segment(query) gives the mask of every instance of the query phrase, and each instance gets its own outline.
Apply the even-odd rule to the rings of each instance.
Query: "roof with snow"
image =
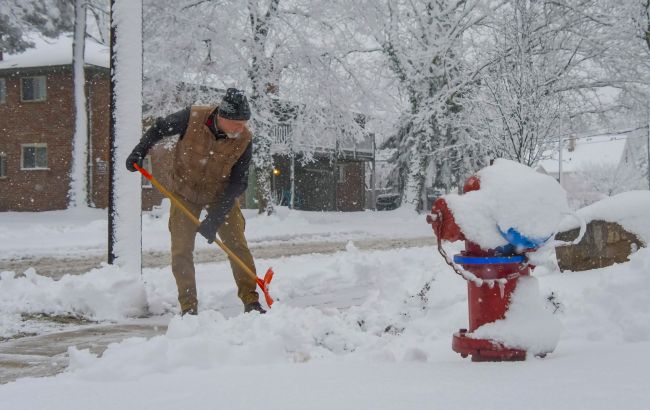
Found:
[[[12,54],[4,53],[3,59],[0,63],[0,69],[22,68],[65,65],[72,65],[72,33],[61,34],[58,38],[50,39],[35,35],[30,36],[29,40],[33,42],[36,46],[20,53]],[[108,46],[100,44],[90,38],[86,38],[85,51],[85,64],[108,68],[110,64],[110,50]]]
[[[569,140],[565,140],[562,156],[562,172],[574,172],[595,163],[604,164],[617,165],[621,160],[623,155],[626,142],[626,135],[604,135],[599,136],[580,138],[575,139],[575,148],[572,152],[568,150]],[[559,166],[558,151],[554,150],[553,152],[547,152],[544,159],[539,162],[538,166],[544,169],[547,173],[551,174],[558,173]]]

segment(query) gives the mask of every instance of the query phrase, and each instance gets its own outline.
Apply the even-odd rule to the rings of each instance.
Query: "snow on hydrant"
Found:
[[[565,191],[552,177],[538,173],[528,167],[512,161],[499,159],[466,180],[463,195],[449,194],[437,199],[427,220],[432,226],[438,241],[438,249],[450,266],[468,282],[469,327],[454,333],[452,348],[463,357],[471,356],[473,361],[508,361],[525,360],[527,354],[542,356],[555,350],[562,328],[561,324],[545,306],[539,291],[537,280],[529,275],[534,268],[529,261],[530,254],[546,244],[551,244],[562,219],[569,211]],[[442,241],[453,241],[465,240],[464,250],[450,259],[442,245]]]

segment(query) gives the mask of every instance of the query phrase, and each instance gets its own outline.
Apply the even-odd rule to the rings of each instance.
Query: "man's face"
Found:
[[[222,116],[217,115],[217,127],[226,134],[228,138],[237,138],[241,135],[247,123],[247,121],[232,120],[220,117]]]

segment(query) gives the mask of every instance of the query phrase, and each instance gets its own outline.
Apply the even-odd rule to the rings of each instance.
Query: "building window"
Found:
[[[152,165],[151,158],[150,156],[146,156],[143,160],[142,167],[150,173],[152,173]],[[150,180],[147,179],[142,176],[142,187],[145,188],[152,188],[152,184]]]
[[[347,168],[345,164],[339,164],[338,167],[338,183],[345,183],[346,181],[346,168]]]
[[[29,170],[48,169],[47,156],[47,144],[23,144],[21,152],[21,170]]]
[[[6,82],[4,78],[0,78],[0,104],[2,104],[6,103]]]
[[[0,178],[6,178],[7,174],[6,173],[6,164],[7,162],[6,155],[4,152],[0,152]]]
[[[22,101],[42,101],[46,99],[46,76],[39,76],[37,77],[27,77],[21,78],[21,97]]]

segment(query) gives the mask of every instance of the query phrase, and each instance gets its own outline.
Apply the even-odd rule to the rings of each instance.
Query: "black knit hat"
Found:
[[[233,120],[246,121],[250,119],[251,113],[247,98],[244,93],[244,92],[235,88],[229,88],[218,107],[218,115],[223,118]]]

